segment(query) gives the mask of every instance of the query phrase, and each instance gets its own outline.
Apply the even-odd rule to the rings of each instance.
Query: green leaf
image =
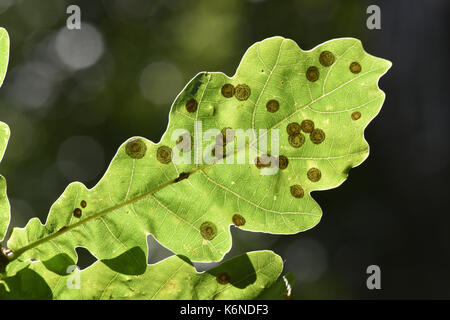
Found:
[[[116,258],[108,261],[97,261],[91,266],[81,271],[74,269],[69,269],[72,273],[63,275],[50,271],[40,262],[29,263],[13,270],[11,265],[7,266],[13,275],[0,282],[0,298],[7,299],[118,299],[199,299],[203,300],[214,299],[253,299],[272,286],[282,271],[283,265],[281,258],[277,255],[270,251],[261,251],[251,252],[227,261],[212,269],[203,273],[197,273],[190,261],[183,257],[173,256],[139,271],[135,261],[136,255],[145,258],[143,253],[136,247]]]
[[[10,206],[6,191],[6,181],[4,177],[0,175],[0,241],[2,241],[7,231],[9,225],[10,219]]]
[[[156,144],[141,137],[131,138],[120,147],[104,176],[94,188],[88,189],[79,182],[71,183],[51,208],[45,225],[35,218],[23,229],[15,229],[8,244],[14,255],[46,261],[58,254],[65,254],[72,260],[76,260],[75,246],[83,246],[100,259],[110,259],[136,246],[146,253],[146,235],[150,233],[162,244],[177,254],[186,256],[193,261],[220,261],[231,246],[230,224],[237,223],[244,230],[283,234],[293,234],[313,228],[321,219],[322,211],[311,195],[312,191],[329,189],[340,185],[347,177],[350,168],[357,166],[368,156],[369,147],[364,137],[364,129],[379,112],[386,95],[378,88],[378,80],[391,66],[390,62],[367,54],[358,39],[345,38],[328,41],[309,51],[302,51],[294,41],[276,36],[255,44],[245,54],[235,75],[230,78],[222,73],[199,73],[180,93],[172,106],[168,128],[160,142]],[[226,157],[226,161],[244,154],[246,164],[220,164],[218,158],[211,164],[175,164],[169,154],[180,155],[176,142],[181,127],[195,137],[195,120],[202,121],[202,130],[232,128],[237,133],[239,129],[267,129],[268,133],[259,133]],[[272,145],[268,151],[276,159],[280,159],[280,170],[257,167],[249,154],[268,136],[275,137],[278,128],[279,155]],[[216,139],[194,142],[190,153],[184,150],[191,160]],[[203,154],[210,155],[212,150],[206,150]]]
[[[10,220],[10,207],[8,199],[6,193],[6,182],[3,176],[0,176],[0,241],[2,241],[6,233]],[[4,28],[0,28],[0,88],[2,84],[5,77],[9,58],[9,37],[7,32]],[[2,160],[9,138],[10,134],[10,130],[8,126],[4,123],[0,121],[0,161]]]
[[[0,27],[0,88],[3,83],[6,74],[9,58],[9,47],[10,45],[9,36],[6,30],[5,29]]]

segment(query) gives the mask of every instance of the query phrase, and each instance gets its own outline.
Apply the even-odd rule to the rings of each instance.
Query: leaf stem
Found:
[[[211,165],[212,164],[208,164],[195,168],[190,171],[181,173],[178,177],[172,179],[167,182],[156,187],[151,190],[136,197],[122,202],[114,206],[108,208],[90,216],[80,221],[69,226],[63,227],[56,232],[33,242],[32,242],[25,246],[14,251],[6,257],[9,262],[16,259],[25,252],[38,246],[44,243],[54,239],[92,220],[96,219],[105,215],[111,212],[119,209],[124,207],[128,205],[139,201],[163,189],[168,186],[181,181],[180,176],[190,175]]]

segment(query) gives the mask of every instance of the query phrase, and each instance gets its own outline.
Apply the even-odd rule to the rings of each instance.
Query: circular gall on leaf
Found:
[[[202,236],[205,240],[212,240],[216,237],[217,233],[217,228],[215,224],[209,221],[205,221],[200,227],[200,232]]]
[[[333,54],[329,51],[324,51],[320,54],[319,58],[319,62],[320,62],[322,66],[327,67],[331,66],[335,61],[335,58]]]
[[[242,215],[238,214],[234,214],[232,218],[233,224],[236,226],[241,226],[245,225],[246,221],[244,217]]]
[[[167,164],[171,162],[172,160],[172,151],[169,147],[165,146],[162,146],[157,149],[157,159],[160,163],[165,164]]]
[[[306,77],[310,82],[314,82],[318,80],[319,78],[319,71],[317,67],[313,66],[312,66],[308,68],[306,72]]]
[[[250,96],[251,94],[251,90],[249,86],[245,84],[238,84],[235,89],[235,96],[239,101],[243,101],[247,100]]]
[[[321,171],[319,169],[315,168],[310,168],[307,172],[307,176],[310,181],[314,182],[318,182],[321,178]]]
[[[229,98],[233,97],[235,93],[235,89],[233,85],[228,83],[226,84],[224,84],[221,89],[221,92],[224,97]]]
[[[125,150],[128,156],[129,156],[134,159],[140,159],[144,157],[146,153],[147,149],[145,142],[138,138],[134,138],[136,139],[131,139],[126,145]]]

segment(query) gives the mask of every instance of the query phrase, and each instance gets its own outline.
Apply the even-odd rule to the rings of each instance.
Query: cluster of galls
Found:
[[[73,212],[73,216],[76,218],[81,218],[82,214],[82,209],[78,208],[75,208]],[[86,208],[87,204],[88,203],[84,200],[83,199],[80,203],[81,208]]]

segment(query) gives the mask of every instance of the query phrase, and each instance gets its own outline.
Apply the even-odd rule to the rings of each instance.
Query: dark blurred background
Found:
[[[12,135],[0,171],[6,177],[12,206],[12,226],[23,227],[31,217],[38,216],[44,223],[49,208],[70,182],[77,180],[92,188],[101,177],[120,144],[131,136],[141,135],[158,142],[166,127],[170,105],[183,86],[199,71],[221,71],[232,76],[246,49],[255,42],[277,34],[293,39],[305,50],[335,37],[355,37],[361,39],[368,53],[391,60],[394,66],[381,80],[380,87],[388,94],[381,113],[367,128],[366,137],[371,146],[371,156],[359,167],[351,170],[348,180],[339,188],[313,194],[325,212],[321,223],[310,231],[290,236],[278,236],[233,230],[233,249],[226,257],[257,249],[272,249],[285,259],[285,269],[298,275],[293,298],[450,298],[450,226],[448,177],[449,173],[449,91],[446,76],[450,19],[450,2],[446,0],[363,1],[359,0],[231,0],[223,1],[131,0],[123,1],[0,0],[0,25],[8,30],[11,40],[10,66],[4,85],[0,91],[0,120],[10,125]],[[71,3],[81,7],[82,30],[70,32],[66,27],[66,9]],[[381,9],[381,30],[370,30],[366,27],[367,7],[376,3]],[[381,267],[381,290],[368,290],[366,268],[373,263]],[[150,240],[150,261],[155,262],[167,253]],[[80,251],[82,266],[93,261],[86,252]]]

